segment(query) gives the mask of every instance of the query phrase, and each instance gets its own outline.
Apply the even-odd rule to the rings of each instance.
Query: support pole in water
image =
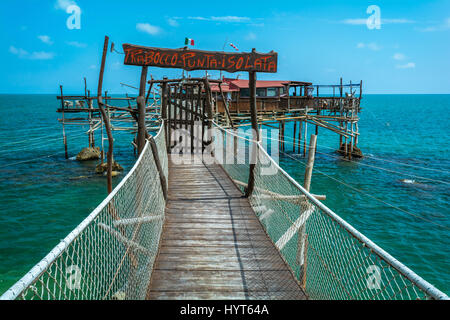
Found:
[[[62,117],[63,135],[63,141],[65,149],[65,159],[68,159],[68,155],[67,140],[65,132],[65,126],[64,109],[65,108],[64,103],[63,91],[63,87],[64,86],[60,85],[61,98],[62,112]]]
[[[112,166],[113,144],[113,140],[109,118],[105,111],[104,106],[102,95],[102,87],[104,70],[108,45],[109,37],[105,36],[101,65],[99,77],[97,96],[97,100],[100,111],[102,115],[103,120],[108,138],[107,164],[107,187],[108,193],[112,193]]]
[[[305,171],[304,188],[309,192],[310,190],[311,180],[314,163],[315,157],[315,153],[317,137],[316,135],[311,135],[308,153],[308,158],[307,165]]]
[[[297,251],[297,258],[298,264],[302,267],[300,275],[302,286],[305,290],[306,285],[306,281],[307,255],[308,245],[305,224],[306,226],[306,219],[305,222],[298,230]],[[310,190],[312,174],[313,167],[314,165],[317,136],[315,135],[311,135],[308,153],[308,158],[307,165],[305,171],[304,188],[309,192]],[[310,206],[307,201],[301,206],[301,215],[305,215],[308,210],[311,210]]]
[[[293,136],[293,152],[295,153],[296,140],[296,136],[297,122],[298,121],[294,120]]]

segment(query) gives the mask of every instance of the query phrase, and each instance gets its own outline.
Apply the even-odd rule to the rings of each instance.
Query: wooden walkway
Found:
[[[219,165],[192,164],[188,165],[176,165],[169,161],[169,197],[166,209],[166,218],[160,246],[160,251],[156,261],[148,292],[148,299],[306,299],[304,294],[273,244],[267,236],[248,202]]]

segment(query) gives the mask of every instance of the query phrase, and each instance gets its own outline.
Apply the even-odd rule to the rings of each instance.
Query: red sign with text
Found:
[[[152,66],[170,68],[179,68],[187,70],[223,70],[228,72],[249,71],[273,73],[277,72],[277,53],[273,51],[267,54],[255,52],[247,53],[234,53],[185,49],[170,49],[147,47],[127,44],[123,44],[123,47],[125,55],[124,64],[128,65],[147,66]]]

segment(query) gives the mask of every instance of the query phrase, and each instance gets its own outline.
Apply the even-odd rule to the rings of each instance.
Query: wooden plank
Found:
[[[303,299],[307,298],[272,242],[265,233],[248,200],[218,165],[190,164],[177,165],[170,161],[169,166],[169,195],[167,204],[164,231],[161,238],[159,254],[156,259],[147,298],[154,299]]]
[[[304,297],[299,297],[297,292],[287,291],[268,292],[264,290],[260,291],[245,292],[227,291],[215,291],[209,290],[205,292],[198,291],[194,292],[182,291],[152,291],[149,298],[157,300],[206,300],[242,300],[246,299],[257,300],[295,300],[304,299]]]

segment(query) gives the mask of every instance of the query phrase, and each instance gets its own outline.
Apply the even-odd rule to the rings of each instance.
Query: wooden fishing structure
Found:
[[[264,232],[255,216],[248,200],[240,200],[242,187],[245,198],[251,197],[255,189],[257,155],[255,150],[251,151],[247,182],[233,179],[219,166],[206,166],[202,162],[209,149],[213,142],[211,131],[214,122],[218,125],[235,130],[244,126],[251,126],[254,141],[261,141],[260,130],[262,125],[271,127],[278,123],[280,146],[284,152],[285,122],[294,121],[294,132],[298,121],[300,125],[298,147],[300,152],[300,140],[304,142],[303,151],[306,156],[307,124],[316,125],[316,133],[310,142],[308,165],[305,174],[305,189],[310,189],[317,135],[319,126],[332,130],[341,136],[341,147],[350,158],[357,141],[358,132],[347,132],[348,122],[356,121],[355,115],[359,112],[359,98],[355,98],[353,94],[344,96],[344,86],[341,82],[339,97],[321,97],[318,92],[316,97],[311,96],[311,83],[294,81],[282,82],[283,89],[277,89],[278,97],[265,97],[260,94],[265,82],[256,80],[257,72],[277,72],[277,53],[272,51],[266,54],[259,53],[254,49],[249,53],[229,53],[182,49],[165,49],[123,44],[125,65],[141,66],[140,82],[137,97],[112,97],[101,93],[109,38],[105,37],[97,94],[91,97],[87,88],[84,96],[64,96],[61,88],[60,98],[63,129],[65,124],[88,124],[89,147],[95,147],[94,133],[99,127],[102,132],[102,162],[103,158],[103,125],[108,138],[107,174],[108,178],[108,192],[112,192],[113,131],[129,131],[136,135],[133,144],[138,155],[143,152],[145,143],[148,138],[163,190],[163,197],[167,201],[169,224],[176,222],[177,228],[183,228],[182,233],[172,232],[163,237],[161,253],[156,263],[148,293],[148,298],[172,298],[192,293],[200,288],[202,282],[208,283],[214,279],[210,273],[206,273],[200,268],[193,266],[200,287],[184,286],[187,279],[179,265],[171,269],[172,259],[183,260],[183,244],[178,245],[180,237],[196,239],[200,236],[208,242],[213,235],[202,229],[218,226],[227,221],[228,214],[233,219],[244,219],[246,225],[263,239]],[[224,79],[212,79],[207,76],[201,78],[153,79],[146,81],[149,66],[166,67],[177,67],[186,70],[221,70],[231,72],[248,71],[248,97],[227,94],[234,82]],[[263,293],[275,298],[292,297],[302,299],[306,297],[299,282],[293,277],[272,244],[259,241],[253,244],[270,253],[268,268],[278,271],[279,289]],[[258,275],[251,265],[255,263],[251,259],[246,267],[242,261],[237,266],[241,273],[232,272],[213,259],[206,259],[204,252],[191,248],[190,259],[194,258],[224,274],[230,274],[215,286],[209,286],[208,290],[221,291],[226,282],[237,282],[237,286],[258,286],[258,281],[245,281],[241,276],[250,270],[252,275],[262,279],[266,272],[262,269]],[[160,120],[164,128],[165,143],[169,157],[169,177],[164,171],[156,143],[148,132],[159,127]],[[206,208],[203,204],[221,195],[227,203],[238,201],[240,206],[246,207],[239,216],[234,216],[233,211],[223,212],[220,200],[215,200]],[[297,196],[292,197],[259,188],[255,191],[280,200],[298,202]],[[222,230],[224,239],[219,247],[221,257],[226,250],[230,232],[235,232],[233,223],[229,226]],[[182,153],[201,165],[179,165],[173,159]],[[244,246],[255,241],[254,237],[241,235],[241,240],[234,240],[234,246]],[[229,295],[234,298],[249,294],[245,289]],[[239,260],[239,252],[238,255],[229,255],[230,261]],[[84,114],[84,118],[66,117],[73,114],[77,115]],[[317,199],[325,199],[324,195],[312,195]],[[174,287],[179,289],[177,294],[170,293]],[[330,121],[338,121],[340,126],[333,125]],[[237,157],[237,141],[233,155]],[[346,138],[351,140],[348,151]],[[181,215],[179,211],[182,206],[186,207]],[[201,217],[196,213],[207,210]],[[121,101],[128,105],[118,106]],[[186,267],[191,266],[190,262],[186,261]],[[272,90],[268,86],[264,92]],[[283,289],[287,284],[288,292]],[[153,98],[149,105],[149,96]]]
[[[225,127],[234,128],[250,126],[258,132],[261,126],[279,129],[279,149],[286,152],[286,123],[293,123],[292,144],[293,148],[292,152],[297,152],[306,157],[308,138],[308,126],[313,128],[316,137],[321,127],[339,135],[338,152],[349,159],[363,156],[358,146],[359,136],[358,115],[361,110],[360,103],[362,96],[362,82],[343,84],[342,77],[338,85],[314,85],[310,82],[294,81],[257,81],[254,72],[277,72],[277,53],[273,52],[262,54],[255,51],[244,53],[211,52],[184,48],[178,49],[163,49],[124,44],[124,64],[142,66],[140,88],[120,83],[139,91],[138,96],[113,97],[99,91],[96,96],[91,96],[84,77],[84,95],[64,96],[62,86],[60,87],[61,93],[57,98],[61,101],[61,106],[56,110],[63,116],[59,120],[63,126],[63,138],[67,157],[67,140],[65,132],[65,125],[88,125],[88,147],[95,147],[95,131],[101,131],[101,138],[102,163],[104,159],[104,132],[105,122],[111,123],[110,133],[105,135],[112,135],[112,131],[128,131],[136,135],[132,142],[136,155],[142,149],[147,132],[157,130],[159,118],[167,119],[167,139],[170,139],[172,130],[181,126],[191,134],[191,151],[198,147],[198,141],[194,139],[194,123],[199,122],[205,127],[214,120]],[[152,79],[146,82],[148,66],[168,68],[180,68],[184,70],[221,70],[230,72],[249,71],[249,80],[225,78],[220,79],[202,78]],[[101,114],[100,99],[105,107],[105,119]],[[104,67],[102,63],[99,85],[102,81]],[[117,52],[112,42],[111,52]],[[322,94],[326,90],[333,94]],[[252,118],[252,107],[255,112]],[[174,147],[168,142],[169,148]]]

